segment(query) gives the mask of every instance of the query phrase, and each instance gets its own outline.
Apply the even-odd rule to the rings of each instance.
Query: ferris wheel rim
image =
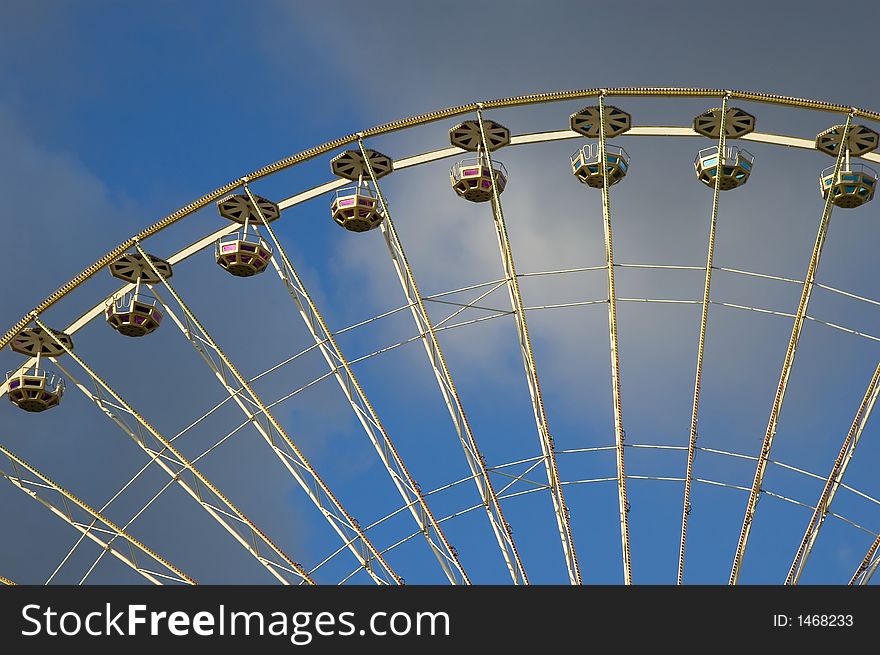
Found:
[[[168,257],[169,264],[177,264],[213,246],[217,241],[239,230],[240,226],[233,223],[210,233]],[[815,143],[809,140],[797,137],[767,133],[753,132],[740,139],[776,146],[810,150],[815,149]],[[282,211],[346,185],[348,180],[336,178],[281,200],[277,204]],[[664,137],[687,138],[700,136],[689,127],[679,126],[634,126],[625,136]],[[420,153],[395,161],[395,171],[403,170],[460,154],[461,150],[457,148],[443,148]],[[570,129],[546,132],[535,132],[511,136],[510,146],[528,145],[581,137]],[[47,308],[70,293],[105,266],[97,266],[105,260],[104,256],[58,290],[67,288],[59,297],[52,299],[58,292],[47,297],[42,304],[48,303]],[[97,317],[104,308],[107,298],[103,298],[91,308],[72,322],[64,329],[65,333],[73,334]],[[0,339],[0,350],[42,311],[39,306],[27,314]],[[112,252],[122,254],[140,242],[143,231],[117,246]],[[855,158],[880,163],[880,153],[868,153]],[[132,282],[119,287],[113,295],[129,291],[136,287]],[[6,393],[8,382],[4,379],[0,384],[0,396]],[[71,286],[80,277],[95,266],[99,267],[83,279]],[[31,357],[16,370],[21,371],[34,361]],[[831,289],[836,292],[861,298],[845,290]],[[247,176],[234,183],[230,190],[238,187]],[[761,272],[746,272],[751,275],[768,276]],[[221,188],[226,193],[227,186]]]
[[[699,87],[598,87],[589,89],[549,92],[516,96],[486,101],[478,101],[437,110],[386,123],[323,143],[272,163],[226,184],[178,209],[118,245],[53,292],[0,337],[0,349],[4,348],[33,319],[134,246],[240,187],[245,183],[262,178],[368,137],[378,136],[485,109],[494,109],[577,100],[595,97],[662,97],[691,98],[712,97],[736,99],[847,115],[880,122],[880,112],[841,104],[761,92]]]

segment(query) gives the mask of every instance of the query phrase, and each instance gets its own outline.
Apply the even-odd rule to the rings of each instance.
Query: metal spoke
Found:
[[[57,516],[79,531],[83,536],[90,539],[102,548],[102,553],[108,552],[153,584],[162,584],[155,574],[138,565],[136,561],[114,547],[111,543],[118,537],[123,538],[130,546],[145,555],[174,576],[167,579],[192,585],[196,584],[195,580],[173,565],[160,555],[129,534],[99,511],[94,509],[69,491],[56,483],[4,446],[0,445],[0,453],[6,457],[14,468],[14,472],[10,473],[0,469],[0,475],[27,495],[38,501]],[[77,507],[103,526],[113,538],[108,541],[101,539],[92,528],[94,524],[87,526],[74,518],[69,503]],[[60,496],[62,502],[60,506],[39,492],[37,488],[53,490]],[[38,485],[22,478],[19,468],[24,469],[39,479],[43,483]]]
[[[849,583],[851,585],[867,585],[880,565],[880,535],[877,535],[859,566],[853,575]]]
[[[260,215],[262,226],[269,235],[282,263],[276,257],[272,257],[272,263],[285,288],[297,307],[298,311],[365,432],[403,500],[409,505],[411,514],[447,578],[451,584],[470,584],[470,580],[462,565],[456,550],[449,542],[436,520],[422,493],[418,484],[411,475],[354,373],[349,362],[344,355],[274,231],[266,220],[247,184],[247,180],[243,180],[242,185],[252,204]]]
[[[719,124],[718,157],[713,194],[707,257],[702,305],[692,409],[683,503],[681,532],[677,580],[678,586],[683,583],[684,568],[688,522],[691,506],[691,485],[695,452],[698,435],[698,419],[705,343],[714,257],[718,211],[722,174],[721,167],[726,141],[726,121],[729,96],[725,95],[722,101]]]
[[[288,579],[267,563],[267,559],[256,545],[259,540],[294,570],[299,579],[310,584],[315,584],[301,566],[293,561],[277,546],[249,519],[236,507],[179,451],[140,414],[135,410],[106,382],[75,353],[64,344],[56,340],[70,357],[89,377],[95,386],[94,394],[55,360],[56,366],[102,411],[109,417],[176,482],[282,584],[291,584]],[[247,538],[223,517],[223,512],[203,498],[204,496],[220,502],[237,521],[249,528],[249,534]],[[105,393],[111,397],[119,408],[136,420],[138,428],[133,429],[106,398]],[[53,334],[38,316],[33,316],[34,322],[49,334]],[[151,447],[146,440],[147,434],[157,443],[156,448]],[[188,470],[194,483],[189,483],[182,474]]]
[[[617,323],[617,302],[615,284],[609,181],[607,171],[607,154],[604,93],[599,93],[600,165],[603,172],[602,201],[603,219],[608,279],[608,309],[614,416],[616,449],[618,498],[624,584],[628,585],[632,584],[632,571],[628,516],[630,509],[627,495],[624,450],[625,432],[623,428],[618,334]]]
[[[731,569],[729,584],[737,583],[767,464],[778,425],[779,417],[799,341],[824,244],[826,239],[833,207],[832,200],[833,194],[829,191],[826,198],[823,212],[803,287],[801,296],[770,414],[768,425],[763,441],[748,502],[746,506],[743,522]],[[848,114],[841,138],[834,169],[834,176],[839,175],[844,159],[846,144],[853,118],[853,112]]]
[[[215,374],[217,378],[248,419],[257,430],[324,517],[350,549],[365,570],[378,585],[393,581],[399,584],[399,578],[379,555],[376,549],[360,528],[357,522],[344,508],[305,456],[229,358],[205,329],[196,316],[168,281],[145,254],[138,243],[137,248],[161,282],[162,286],[172,296],[188,321],[185,325],[153,286],[153,292],[165,310]],[[231,386],[231,378],[237,382],[244,394]],[[381,571],[375,571],[372,560],[375,557]],[[217,361],[210,355],[213,351]],[[275,436],[280,437],[281,445]]]
[[[528,584],[528,577],[520,557],[509,525],[504,517],[502,509],[489,476],[484,458],[475,439],[431,320],[419,291],[414,275],[391,217],[389,207],[379,184],[363,142],[358,140],[359,148],[385,215],[380,227],[386,242],[392,262],[409,305],[411,313],[453,424],[497,542],[514,584]]]
[[[784,584],[798,584],[808,559],[837,491],[841,484],[847,468],[854,454],[862,433],[880,393],[880,364],[878,364],[868,386],[862,401],[833,466],[826,480],[821,494],[801,542],[796,553]]]
[[[570,523],[570,515],[565,501],[556,461],[555,448],[548,424],[534,357],[525,316],[524,305],[521,294],[512,251],[498,191],[482,113],[482,105],[477,107],[477,117],[481,135],[482,149],[487,161],[493,195],[492,200],[493,219],[506,278],[508,291],[515,319],[539,439],[552,499],[570,583],[574,585],[583,584]]]

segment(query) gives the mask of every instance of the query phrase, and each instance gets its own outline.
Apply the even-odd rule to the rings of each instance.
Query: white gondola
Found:
[[[130,337],[140,337],[148,335],[158,329],[163,318],[156,299],[148,294],[140,290],[140,285],[138,284],[135,291],[125,293],[109,300],[105,309],[105,319],[111,327],[122,335]]]
[[[450,175],[452,187],[459,196],[472,202],[486,202],[493,198],[492,183],[493,172],[498,195],[504,192],[508,179],[508,173],[503,163],[493,159],[491,172],[486,156],[480,156],[459,161],[451,168]]]
[[[384,213],[381,207],[376,194],[371,188],[369,183],[363,179],[358,185],[337,190],[331,205],[331,212],[333,220],[339,225],[347,230],[354,232],[363,232],[378,228],[384,219]]]
[[[716,181],[716,176],[720,176],[719,183],[720,190],[730,190],[744,185],[748,180],[752,171],[755,157],[746,150],[733,146],[725,146],[723,155],[719,161],[717,145],[699,151],[694,161],[695,172],[700,182],[710,187],[714,188]]]
[[[219,265],[233,275],[239,277],[249,277],[261,273],[267,269],[272,257],[272,248],[259,235],[242,231],[224,237],[218,241],[215,247],[215,259]]]
[[[29,412],[41,412],[59,405],[64,389],[64,381],[61,376],[35,366],[24,370],[7,373],[8,395],[10,401],[19,408]]]
[[[601,152],[599,144],[587,144],[571,155],[571,164],[572,172],[579,181],[593,188],[604,188],[604,176],[608,175],[608,186],[612,186],[622,180],[626,175],[629,169],[630,159],[628,154],[623,148],[610,145],[606,146],[606,162],[604,167],[600,164],[601,158]]]
[[[873,198],[878,177],[877,171],[863,164],[851,164],[844,170],[840,170],[835,178],[833,165],[822,171],[819,177],[819,190],[825,200],[831,193],[831,202],[836,206],[843,208],[852,208],[860,206],[868,202]]]

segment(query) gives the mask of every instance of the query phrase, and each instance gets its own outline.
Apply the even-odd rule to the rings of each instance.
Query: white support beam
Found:
[[[727,113],[729,96],[725,95],[722,102],[719,125],[718,158],[713,194],[703,295],[695,377],[686,470],[677,579],[678,586],[683,582],[687,533],[689,517],[691,510],[691,492],[694,460],[698,435],[698,423],[705,341],[707,326],[714,258],[719,199],[722,175],[721,167],[726,141]]]
[[[482,148],[487,160],[493,194],[492,203],[493,219],[512,309],[514,316],[541,449],[570,584],[582,585],[582,578],[577,558],[570,520],[570,514],[566,504],[556,461],[555,446],[548,425],[543,398],[525,316],[525,309],[520,289],[511,247],[495,177],[491,154],[486,146],[487,141],[481,106],[477,108],[477,116],[481,132]]]
[[[858,410],[827,479],[786,578],[785,584],[798,584],[811,552],[830,509],[836,494],[842,483],[846,470],[854,455],[857,446],[880,392],[880,363],[878,363]]]
[[[607,153],[604,94],[598,96],[600,114],[599,118],[600,132],[600,165],[603,170],[602,205],[607,270],[608,274],[608,310],[614,416],[620,529],[621,541],[621,552],[625,585],[632,585],[632,568],[628,517],[630,509],[627,493],[625,466],[624,447],[625,432],[623,427],[619,351],[619,342],[617,324],[617,300],[616,296],[611,215],[611,208],[607,170]]]
[[[95,392],[91,391],[53,357],[54,363],[75,385],[89,399],[121,428],[133,441],[216,521],[225,529],[265,568],[282,584],[305,582],[309,584],[315,584],[302,567],[283,552],[177,449],[70,348],[56,340],[66,353],[91,380],[95,387]],[[121,415],[121,411],[137,421],[137,429],[132,429]],[[34,322],[49,334],[53,334],[38,316],[33,316]],[[248,529],[244,536],[227,518],[231,518]],[[268,554],[262,554],[259,543],[268,548]],[[191,483],[183,476],[187,472],[192,479]],[[147,442],[148,435],[156,445]]]
[[[363,142],[360,138],[358,143],[362,157],[374,186],[385,217],[380,226],[396,273],[409,307],[419,335],[465,456],[493,532],[509,573],[514,584],[528,584],[528,577],[518,552],[510,526],[505,519],[487,469],[485,459],[478,446],[438,339],[401,241],[391,217],[389,206],[379,184]]]
[[[413,518],[444,573],[451,584],[470,584],[470,580],[462,565],[457,552],[447,539],[423,495],[419,486],[409,472],[374,408],[356,377],[349,362],[344,355],[269,222],[265,218],[247,184],[247,180],[243,180],[243,187],[252,205],[260,215],[262,227],[269,235],[278,257],[272,257],[272,263],[287,292],[295,304],[300,315],[357,418],[399,493],[408,507]]]
[[[197,584],[195,580],[173,565],[160,555],[129,534],[125,529],[118,526],[99,511],[94,509],[72,493],[52,480],[4,446],[0,445],[0,454],[6,457],[12,467],[12,472],[8,472],[0,468],[0,475],[18,489],[47,508],[53,513],[100,547],[103,552],[108,552],[151,583],[158,585],[163,584],[157,575],[137,563],[135,550],[153,562],[159,565],[166,574],[161,576],[170,580],[192,585]],[[92,522],[89,526],[74,517],[71,504],[92,518]],[[112,545],[112,541],[120,537],[128,543],[131,555],[127,555]],[[22,469],[36,477],[41,483],[36,484],[22,477]],[[53,491],[62,499],[60,504],[47,496],[47,491]],[[113,538],[107,542],[99,536],[99,532],[112,534]],[[98,528],[94,527],[97,522]]]
[[[772,406],[743,520],[740,534],[733,560],[729,581],[731,585],[737,584],[767,465],[778,426],[779,418],[808,307],[823,248],[827,235],[833,207],[832,200],[833,194],[829,191],[824,204],[824,208],[802,291]],[[844,127],[834,169],[835,180],[842,167],[849,133],[854,115],[849,114]]]
[[[865,556],[853,575],[849,583],[851,585],[868,585],[872,577],[880,565],[880,535],[878,535],[869,548]]]
[[[182,320],[153,285],[151,289],[165,311],[213,372],[226,391],[309,498],[326,521],[376,584],[399,584],[400,580],[383,558],[356,521],[344,508],[323,479],[242,375],[165,278],[159,274],[165,289],[173,296],[184,316]],[[378,571],[374,560],[379,564]],[[233,386],[235,381],[240,387]]]

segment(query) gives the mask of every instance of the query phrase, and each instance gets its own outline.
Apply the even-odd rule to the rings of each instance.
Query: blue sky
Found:
[[[606,86],[700,86],[758,90],[880,109],[878,92],[866,74],[874,49],[820,3],[637,3],[595,8],[579,3],[475,2],[465,9],[442,4],[255,2],[32,2],[7,9],[0,44],[0,184],[8,203],[2,219],[9,243],[0,299],[7,326],[116,243],[195,198],[270,161],[382,122],[464,102],[545,91]],[[758,163],[747,187],[721,195],[717,265],[803,277],[822,207],[814,176],[832,161],[822,154],[748,145]],[[703,265],[712,193],[695,181],[690,164],[701,140],[620,138],[634,160],[631,173],[612,193],[617,261]],[[599,195],[577,184],[566,169],[575,141],[499,152],[512,177],[503,199],[520,273],[603,263]],[[687,442],[699,307],[620,303],[624,424],[631,443],[683,445]],[[791,321],[713,306],[710,315],[700,445],[752,455],[759,450]],[[462,202],[448,189],[448,159],[387,178],[383,187],[424,294],[501,277],[488,208]],[[807,323],[774,450],[775,458],[826,476],[878,359],[877,343]],[[552,433],[561,449],[613,444],[606,313],[601,306],[529,314]],[[287,211],[278,232],[333,330],[400,306],[403,298],[379,233],[348,235],[332,224],[324,196]],[[98,507],[143,465],[142,454],[71,385],[60,408],[36,417],[0,404],[0,442]],[[145,340],[126,340],[98,320],[76,336],[77,350],[163,431],[172,435],[223,398],[223,391],[171,322]],[[539,453],[512,321],[502,319],[443,333],[442,342],[478,441],[493,466]],[[173,280],[215,337],[250,377],[305,347],[310,339],[274,275],[232,280],[203,253],[179,267]],[[420,345],[416,343],[363,363],[355,370],[422,489],[433,489],[468,475],[464,460]],[[397,509],[399,500],[332,378],[278,406],[278,416],[363,525]],[[205,472],[296,559],[313,566],[337,547],[333,536],[253,431],[244,430],[203,461]],[[132,525],[131,531],[202,582],[272,581],[175,488]],[[75,541],[74,531],[5,482],[0,487],[0,520],[15,527],[16,539],[0,540],[0,574],[22,582],[42,583]],[[630,481],[635,582],[667,583],[675,580],[682,486],[679,482]],[[725,583],[746,497],[740,490],[696,486],[685,581]],[[876,299],[876,205],[835,211],[819,281]],[[587,583],[621,582],[614,484],[568,485],[578,550]],[[743,582],[781,582],[810,514],[805,508],[766,497],[761,502],[743,573]],[[548,498],[543,491],[503,501],[532,581],[559,584],[567,580]],[[871,540],[867,533],[829,518],[803,581],[846,582]],[[484,515],[473,511],[444,525],[476,582],[508,581]],[[620,270],[617,279],[621,296],[696,299],[702,291],[702,273]],[[713,298],[791,312],[798,302],[798,286],[718,274]],[[605,294],[602,272],[523,281],[527,305],[599,298]],[[843,117],[745,103],[761,131],[809,138]],[[684,125],[715,101],[613,99],[639,125]],[[411,318],[402,313],[339,339],[352,359],[413,335]],[[877,334],[877,309],[817,291],[809,314]],[[149,242],[148,250],[164,257],[224,224],[210,206]],[[493,113],[515,133],[564,128],[577,102]],[[256,184],[254,191],[278,200],[331,178],[325,157]],[[377,139],[373,146],[397,158],[444,146],[449,121]],[[326,371],[314,352],[257,384],[257,392],[272,401]],[[423,543],[413,539],[388,557],[409,583],[444,581]],[[870,423],[845,481],[876,498],[877,429]],[[109,275],[102,274],[44,317],[61,326],[114,290]],[[632,475],[681,477],[683,453],[629,450],[628,470]],[[613,455],[598,453],[561,455],[561,474],[571,481],[614,475]],[[752,461],[701,453],[698,476],[749,486]],[[766,487],[804,503],[815,502],[822,484],[771,466]],[[122,524],[165,482],[160,473],[149,473],[107,512]],[[228,407],[179,443],[192,456],[239,423]],[[880,530],[878,505],[841,492],[834,507],[870,530]],[[436,513],[445,517],[477,502],[474,486],[461,484],[430,499]],[[400,516],[374,531],[377,544],[387,547],[413,530],[409,517]],[[97,553],[83,545],[56,580],[76,583]],[[123,566],[104,560],[90,582],[134,581]],[[341,556],[315,575],[319,582],[336,583],[354,564]],[[21,360],[7,349],[0,356],[7,371]],[[865,6],[862,25],[876,20],[877,9]],[[504,290],[492,296],[490,306],[506,307]]]

